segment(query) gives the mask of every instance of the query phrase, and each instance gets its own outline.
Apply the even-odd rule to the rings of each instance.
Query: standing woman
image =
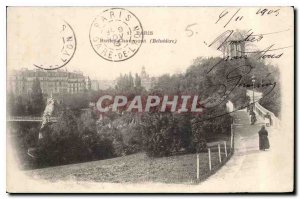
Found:
[[[266,129],[265,130],[265,126],[262,126],[262,127],[258,133],[259,135],[259,149],[262,150],[269,149],[270,147],[268,136],[268,133]]]

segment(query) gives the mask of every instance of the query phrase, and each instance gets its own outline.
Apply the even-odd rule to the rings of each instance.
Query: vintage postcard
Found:
[[[6,117],[7,133],[7,192],[12,193],[197,193],[294,192],[294,7],[7,7],[7,110]]]

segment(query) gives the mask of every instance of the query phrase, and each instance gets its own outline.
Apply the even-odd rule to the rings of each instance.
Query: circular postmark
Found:
[[[142,43],[143,39],[143,29],[141,24],[137,17],[131,12],[125,9],[121,8],[114,8],[103,11],[101,15],[95,18],[90,28],[89,36],[91,45],[95,52],[104,59],[109,61],[118,62],[126,60],[134,56],[138,51]]]
[[[46,70],[53,70],[58,69],[68,64],[73,57],[75,53],[76,49],[76,37],[74,31],[70,25],[70,24],[65,21],[59,20],[59,22],[46,24],[48,25],[46,31],[48,31],[41,34],[42,39],[43,37],[41,48],[36,54],[34,66]]]

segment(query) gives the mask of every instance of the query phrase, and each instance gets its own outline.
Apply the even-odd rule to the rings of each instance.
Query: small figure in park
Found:
[[[270,147],[268,136],[268,132],[265,128],[264,124],[258,133],[259,135],[259,149],[262,150],[269,149]]]
[[[250,116],[255,115],[255,112],[252,110],[250,110],[249,114]]]
[[[256,120],[257,121],[255,112],[253,111],[250,113],[251,125],[255,124]]]
[[[265,120],[269,120],[267,121],[266,122],[267,126],[270,125],[268,126],[272,126],[272,120],[271,116],[269,112],[267,112],[267,114],[265,116]]]
[[[254,110],[253,105],[250,105],[249,108],[249,114],[252,115],[250,114],[255,111],[252,110]]]

